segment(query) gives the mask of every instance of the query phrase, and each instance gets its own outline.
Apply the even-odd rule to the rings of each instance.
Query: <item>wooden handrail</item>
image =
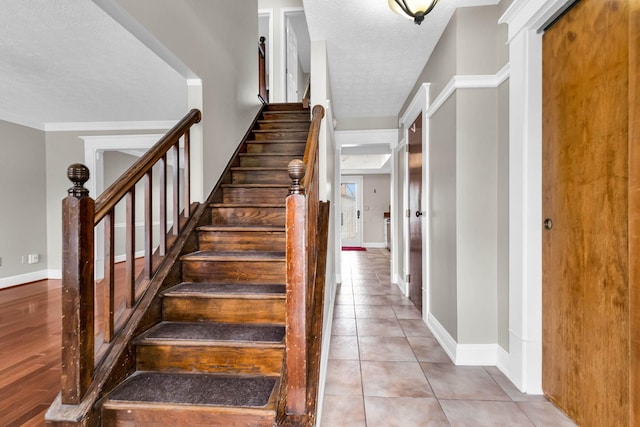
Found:
[[[324,112],[323,106],[315,106],[312,111],[312,118],[303,160],[293,160],[289,165],[289,175],[292,181],[289,194],[286,200],[286,295],[287,302],[286,321],[286,337],[284,383],[286,389],[284,407],[285,417],[309,417],[309,360],[311,336],[316,295],[316,269],[318,265],[318,247],[322,240],[318,241],[319,185],[318,155],[320,127]]]
[[[201,121],[201,113],[198,109],[193,109],[183,118],[156,143],[144,156],[140,158],[117,180],[100,195],[96,200],[95,224],[99,223],[104,217],[144,176],[176,143],[182,136],[187,134],[191,126]]]
[[[92,383],[94,371],[117,334],[116,324],[124,325],[132,312],[131,308],[144,293],[155,271],[161,263],[153,261],[152,173],[155,165],[159,167],[160,220],[158,249],[155,256],[163,259],[176,242],[178,232],[191,215],[192,205],[190,201],[189,150],[190,128],[201,120],[201,112],[193,109],[183,118],[146,153],[139,159],[94,202],[84,184],[89,178],[89,170],[82,164],[73,164],[68,168],[67,175],[73,185],[63,203],[63,236],[62,309],[63,313],[62,340],[61,404],[79,405]],[[126,197],[125,292],[124,300],[126,308],[116,315],[114,266],[115,260],[114,246],[115,234],[114,228],[116,205]],[[94,231],[101,221],[104,225],[104,275],[101,285],[103,300],[102,342],[96,345],[96,313],[94,300],[98,287],[94,279],[95,264],[94,257]],[[142,276],[136,279],[134,259],[136,245],[135,218],[136,183],[144,180],[144,270]],[[175,160],[173,180],[173,237],[167,231],[167,154],[171,149]],[[180,180],[179,148],[181,138],[184,144],[184,171]],[[181,182],[183,189],[183,214],[179,213]]]

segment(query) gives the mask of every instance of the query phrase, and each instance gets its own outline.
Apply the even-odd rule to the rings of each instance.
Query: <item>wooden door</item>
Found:
[[[409,290],[409,297],[416,307],[422,311],[422,222],[423,218],[422,211],[422,112],[413,123],[408,132],[409,152],[408,166],[409,170],[409,236],[410,240],[409,269],[410,273]]]
[[[543,232],[543,390],[548,397],[582,426],[630,426],[629,409],[630,342],[629,337],[629,251],[628,247],[629,147],[629,87],[628,2],[617,0],[582,0],[543,35],[543,217],[545,221]]]

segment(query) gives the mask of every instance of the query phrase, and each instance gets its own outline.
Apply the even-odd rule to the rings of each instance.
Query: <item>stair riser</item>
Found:
[[[281,167],[286,168],[291,160],[295,158],[302,160],[302,156],[272,155],[253,156],[250,154],[245,154],[240,157],[240,167]]]
[[[283,203],[288,194],[288,188],[284,187],[280,188],[223,188],[223,202],[228,203]]]
[[[310,114],[310,110],[308,107],[307,109],[303,108],[303,104],[301,103],[272,103],[268,104],[266,109],[265,109],[264,113],[273,112],[291,111],[294,112],[304,112],[308,115]]]
[[[260,140],[264,141],[272,140],[276,141],[280,140],[306,140],[308,135],[308,131],[286,130],[281,130],[279,131],[268,131],[260,132],[254,131],[253,134],[255,140]]]
[[[255,261],[251,262],[241,261],[217,261],[213,262],[201,261],[183,261],[182,267],[183,271],[183,281],[188,282],[213,282],[227,284],[265,284],[282,283],[285,279],[285,261]]]
[[[107,426],[197,426],[220,427],[274,427],[274,413],[268,414],[256,412],[255,414],[247,413],[221,413],[220,408],[216,411],[190,407],[169,409],[164,405],[142,405],[138,407],[131,405],[123,405],[119,409],[114,403],[102,409],[102,425]]]
[[[296,156],[303,156],[306,143],[304,142],[296,142],[292,143],[284,142],[273,142],[255,143],[247,142],[247,153],[266,153],[289,154]]]
[[[215,321],[229,323],[254,323],[285,324],[286,307],[284,298],[272,299],[209,298],[167,297],[163,298],[163,317],[164,321],[186,322]]]
[[[232,183],[237,184],[247,184],[251,183],[266,184],[290,184],[291,180],[287,170],[271,170],[267,171],[232,171]]]
[[[224,208],[212,207],[212,225],[219,225],[240,226],[249,225],[280,226],[285,226],[285,211],[284,207],[256,208],[251,207],[237,208]]]
[[[136,350],[137,369],[144,371],[193,372],[266,375],[271,376],[280,375],[281,371],[284,352],[282,348],[256,348],[236,346],[199,346],[137,345]]]
[[[249,232],[223,231],[199,231],[199,251],[208,251],[230,252],[239,251],[285,251],[285,232],[269,232],[253,231]]]
[[[308,120],[304,121],[295,121],[287,120],[286,122],[278,121],[271,121],[261,122],[257,124],[257,129],[262,130],[281,130],[285,131],[290,130],[300,130],[308,132],[310,126],[310,122]]]
[[[271,112],[264,112],[263,115],[264,120],[305,120],[309,121],[310,115],[308,111],[294,112],[280,112],[275,111]]]

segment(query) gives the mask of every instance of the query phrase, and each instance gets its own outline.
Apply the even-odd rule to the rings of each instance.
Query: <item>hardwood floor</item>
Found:
[[[0,290],[0,425],[5,427],[22,426],[42,426],[44,422],[44,413],[60,390],[61,314],[61,280],[45,280],[16,287]]]

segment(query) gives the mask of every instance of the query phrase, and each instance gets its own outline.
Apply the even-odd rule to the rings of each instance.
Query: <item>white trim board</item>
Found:
[[[0,289],[2,289],[25,284],[32,282],[48,279],[49,277],[49,270],[41,270],[38,271],[12,276],[4,278],[0,278]]]
[[[336,145],[342,148],[357,146],[363,146],[381,144],[385,144],[391,147],[397,145],[398,135],[398,129],[375,129],[373,130],[361,130],[339,131],[335,131],[335,139]]]
[[[386,243],[384,242],[369,242],[367,243],[363,243],[363,245],[361,245],[365,248],[372,249],[386,249]]]
[[[428,118],[431,118],[437,111],[456,90],[461,89],[469,89],[496,88],[509,78],[510,67],[508,63],[494,75],[454,75],[429,107],[427,111]]]

